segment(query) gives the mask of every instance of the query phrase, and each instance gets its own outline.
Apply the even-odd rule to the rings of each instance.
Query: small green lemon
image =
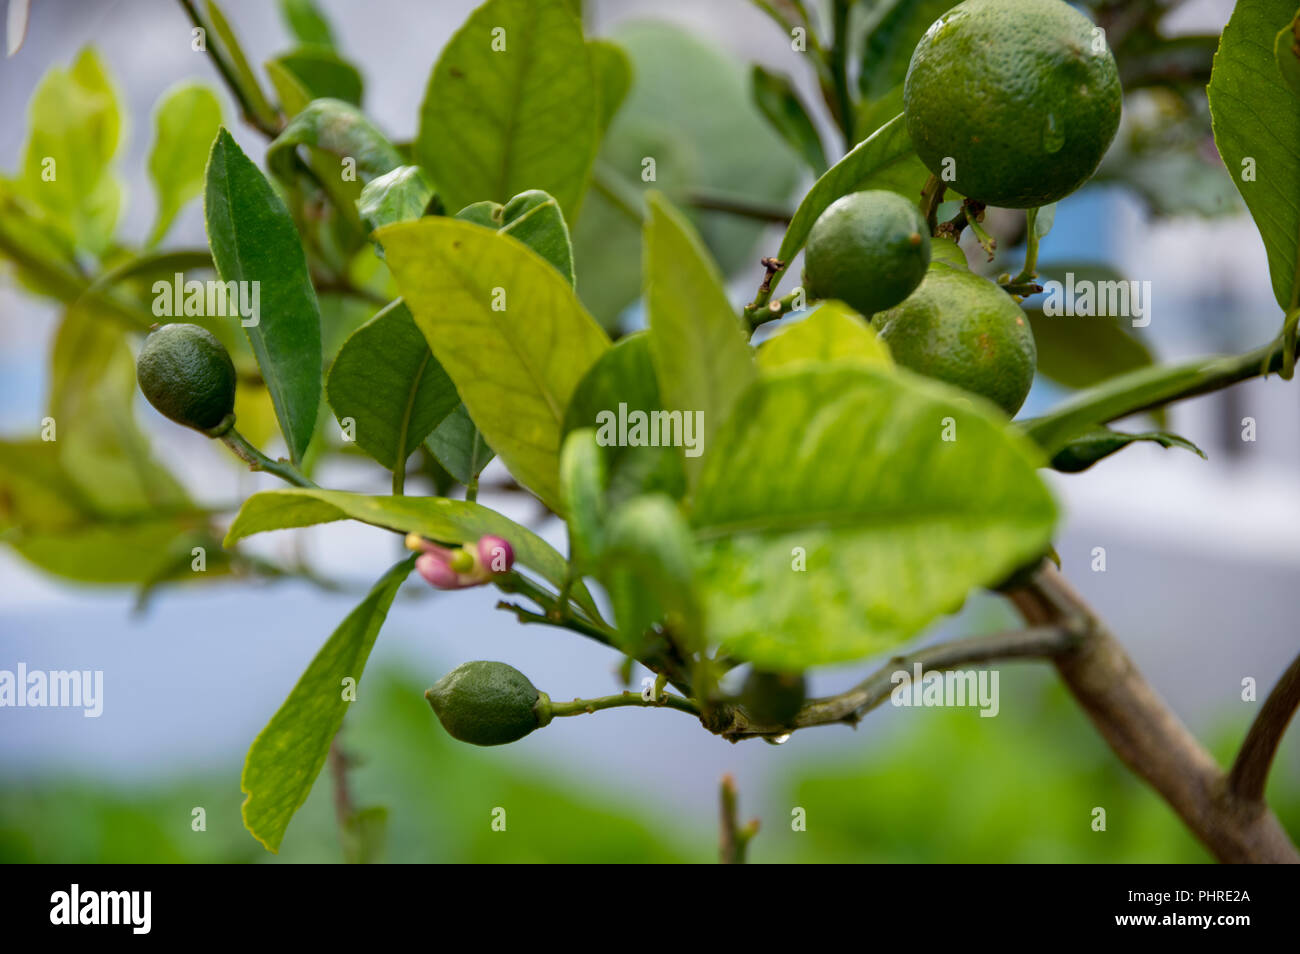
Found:
[[[839,299],[866,316],[891,307],[906,298],[923,279],[930,257],[929,230],[917,207],[898,193],[876,190],[848,194],[837,199],[819,216],[809,233],[805,247],[804,287],[811,298]]]
[[[549,697],[535,688],[526,676],[506,663],[489,661],[473,661],[461,665],[438,681],[425,695],[445,730],[456,739],[476,745],[489,746],[514,742],[549,722],[551,717]]]
[[[1060,0],[964,0],[933,23],[915,48],[905,79],[904,106],[907,128],[917,153],[926,166],[964,196],[992,205],[1011,208],[1038,207],[1058,200],[1079,188],[1095,171],[1118,128],[1123,100],[1117,66],[1101,32],[1082,14]]]
[[[806,700],[806,680],[802,673],[782,673],[751,669],[743,685],[740,696],[740,702],[750,716],[762,725],[788,726]]]
[[[168,324],[153,331],[146,339],[137,360],[137,379],[142,392],[151,405],[166,417],[180,424],[208,433],[229,427],[233,420],[236,380],[234,364],[224,346],[207,330],[192,324]]]
[[[873,317],[873,325],[898,365],[984,396],[1012,415],[1021,407],[1033,381],[1036,365],[1036,349],[1029,324],[1021,308],[1001,288],[956,263],[952,253],[962,254],[950,240],[935,239],[936,256],[919,288],[899,306]]]

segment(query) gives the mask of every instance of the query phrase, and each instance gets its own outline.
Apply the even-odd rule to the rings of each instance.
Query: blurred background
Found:
[[[455,664],[480,657],[509,661],[557,699],[616,691],[616,657],[568,632],[516,625],[482,590],[438,596],[409,583],[390,613],[343,731],[353,801],[387,811],[374,858],[393,861],[707,861],[716,858],[718,782],[727,771],[738,778],[742,815],[762,819],[752,861],[1209,861],[1167,807],[1119,764],[1041,664],[1005,667],[999,717],[979,718],[976,710],[879,708],[855,732],[839,726],[800,734],[784,746],[724,743],[675,711],[617,710],[565,721],[504,749],[477,750],[447,739],[421,692]],[[300,581],[226,581],[163,587],[141,605],[136,590],[71,584],[0,547],[0,668],[104,670],[104,715],[88,720],[76,709],[0,709],[0,861],[342,861],[328,772],[290,826],[280,855],[270,856],[241,827],[239,777],[244,752],[327,636],[397,552],[390,534],[341,523],[254,538],[251,549],[279,561],[303,560],[341,593]],[[1079,475],[1050,475],[1067,514],[1057,546],[1065,572],[1110,623],[1148,679],[1225,763],[1259,705],[1242,701],[1242,679],[1254,678],[1262,698],[1300,647],[1293,604],[1300,573],[1300,387],[1271,378],[1172,408],[1167,424],[1210,457],[1139,444]],[[1167,130],[1159,93],[1126,102],[1126,125],[1096,183],[1061,202],[1039,263],[1098,262],[1152,286],[1154,312],[1143,342],[1160,360],[1257,347],[1280,327],[1260,239],[1210,146],[1208,119],[1191,113],[1186,148],[1141,155],[1142,121]],[[816,83],[783,31],[747,0],[587,0],[587,31],[625,44],[636,75],[601,162],[663,149],[683,189],[734,189],[790,208],[814,177],[749,104],[749,63],[792,76],[806,103],[817,101]],[[166,0],[34,0],[26,46],[0,68],[0,175],[20,167],[29,101],[44,71],[94,44],[116,81],[127,118],[116,170],[128,188],[118,234],[141,243],[156,211],[145,168],[154,102],[175,82],[197,78],[218,89],[238,141],[259,161],[266,143],[235,120],[236,112],[206,57],[190,50],[190,26],[179,6]],[[413,137],[427,77],[441,47],[476,5],[468,0],[321,0],[345,54],[365,74],[365,108],[396,141]],[[0,263],[0,437],[35,433],[47,410],[49,351],[60,307],[22,291]],[[637,274],[636,234],[613,224],[609,203],[591,198],[576,233],[580,292],[606,324],[635,327],[639,309],[615,265],[595,261],[602,248]],[[201,500],[222,505],[277,482],[242,470],[222,448],[164,421],[140,401],[139,416],[157,453]],[[702,211],[696,219],[730,277],[737,305],[749,300],[781,230]],[[228,0],[224,7],[255,64],[293,45],[274,3]],[[1269,797],[1290,832],[1300,833],[1300,736],[1291,732],[1275,765]],[[1161,22],[1167,36],[1218,34],[1232,10],[1228,0],[1189,0]],[[928,641],[1012,624],[1002,602],[980,594],[926,637]],[[388,493],[388,474],[360,458],[331,464],[320,480],[341,488]],[[563,529],[519,497],[483,497],[563,549]],[[188,205],[166,243],[179,248],[205,245],[200,202]],[[870,663],[816,674],[815,692],[841,691],[874,667]],[[1041,378],[1021,415],[1033,416],[1069,393],[1063,383]],[[1016,216],[989,219],[1015,246]],[[1093,807],[1107,809],[1107,831],[1091,830]],[[507,831],[490,829],[493,808],[507,809]],[[207,831],[191,830],[193,808],[206,809]],[[335,316],[344,332],[370,313]],[[1255,419],[1257,440],[1242,441],[1244,417]],[[828,123],[821,131],[833,159],[839,147]],[[806,831],[791,830],[793,810],[805,810]],[[1105,572],[1093,570],[1095,547],[1106,548]]]

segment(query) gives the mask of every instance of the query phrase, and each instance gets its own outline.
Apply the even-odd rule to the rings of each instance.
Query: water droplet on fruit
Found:
[[[1063,121],[1057,119],[1053,113],[1049,113],[1046,119],[1043,135],[1043,145],[1045,150],[1049,155],[1057,152],[1063,147],[1065,139],[1064,125]]]
[[[786,743],[791,737],[791,733],[787,733],[774,737],[770,736],[764,736],[764,741],[772,745],[780,745]]]

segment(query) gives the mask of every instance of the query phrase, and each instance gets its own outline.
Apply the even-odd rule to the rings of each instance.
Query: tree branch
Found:
[[[1270,693],[1248,732],[1229,774],[1228,789],[1234,797],[1246,802],[1263,802],[1266,780],[1279,743],[1300,704],[1300,655],[1291,664]]]
[[[719,853],[721,864],[741,864],[745,863],[748,844],[757,832],[759,827],[759,821],[755,818],[742,828],[738,821],[738,794],[734,777],[727,773],[722,780],[720,790],[720,806],[721,828]]]
[[[1064,682],[1106,741],[1125,764],[1157,791],[1220,862],[1300,863],[1300,856],[1276,817],[1261,800],[1242,800],[1234,795],[1217,763],[1143,678],[1132,661],[1096,615],[1050,563],[1045,563],[1030,583],[1007,592],[1027,622],[1038,627],[1065,620],[1086,620],[1085,635],[1074,648],[1053,658]]]
[[[856,725],[870,711],[888,699],[894,688],[893,675],[901,670],[912,673],[916,665],[921,665],[923,673],[943,671],[1000,659],[1048,658],[1071,649],[1080,637],[1076,624],[1066,620],[1051,624],[957,640],[924,649],[910,655],[893,657],[874,673],[851,689],[838,695],[810,700],[800,710],[790,726],[771,726],[753,722],[742,707],[727,704],[701,717],[707,727],[734,742],[745,738],[782,736],[793,730],[832,724]]]

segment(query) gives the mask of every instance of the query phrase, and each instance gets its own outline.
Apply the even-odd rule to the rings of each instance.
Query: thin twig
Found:
[[[1228,777],[1228,789],[1234,796],[1245,801],[1263,802],[1267,777],[1279,744],[1300,703],[1300,655],[1291,664],[1271,691],[1245,737]]]
[[[725,213],[762,222],[787,225],[794,214],[788,206],[777,203],[765,203],[742,197],[714,191],[697,190],[688,194],[686,200],[689,205],[697,209]]]
[[[744,826],[740,826],[738,820],[738,795],[734,777],[729,774],[723,776],[720,788],[720,864],[745,864],[748,844],[760,828],[758,819],[754,819]]]

